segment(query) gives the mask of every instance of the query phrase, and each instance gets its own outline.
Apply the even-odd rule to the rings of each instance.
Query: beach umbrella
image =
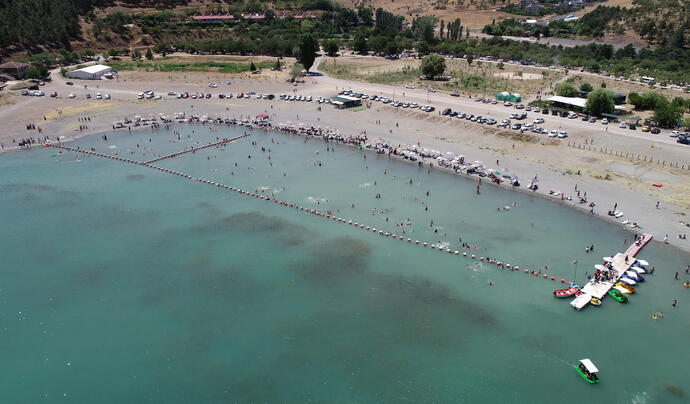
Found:
[[[603,260],[608,262],[612,262],[613,260],[613,258],[609,256],[605,257],[603,257]]]
[[[638,262],[643,266],[647,266],[650,264],[646,261],[641,259],[638,259]]]

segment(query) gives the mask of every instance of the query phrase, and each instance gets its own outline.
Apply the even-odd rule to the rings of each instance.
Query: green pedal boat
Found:
[[[590,359],[583,359],[579,361],[578,366],[575,366],[576,370],[588,383],[592,384],[599,383],[599,380],[597,376],[598,368],[594,365]]]
[[[612,289],[608,291],[608,293],[612,298],[621,303],[627,303],[628,299],[628,298],[617,290],[613,289]]]

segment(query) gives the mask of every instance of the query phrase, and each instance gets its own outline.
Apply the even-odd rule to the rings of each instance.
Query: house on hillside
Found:
[[[26,63],[11,61],[0,65],[0,71],[17,79],[20,79],[24,77],[26,73],[26,70],[30,65]]]
[[[544,10],[544,6],[536,0],[520,0],[520,6],[526,14],[538,15]]]
[[[230,22],[234,21],[234,16],[229,14],[217,15],[195,15],[190,18],[192,22],[212,24],[219,24],[225,22]]]

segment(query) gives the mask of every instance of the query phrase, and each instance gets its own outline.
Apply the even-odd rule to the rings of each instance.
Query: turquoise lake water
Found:
[[[54,156],[56,149],[38,148],[0,155],[0,207],[3,235],[0,245],[0,358],[0,403],[67,402],[407,402],[526,403],[545,402],[678,403],[690,401],[688,339],[690,324],[690,289],[681,287],[690,255],[655,242],[639,254],[657,268],[624,306],[607,297],[602,305],[577,312],[551,294],[562,284],[376,235],[360,229],[144,167],[68,152]],[[160,166],[294,202],[390,232],[401,222],[408,238],[457,247],[459,238],[479,248],[470,252],[529,268],[548,267],[551,274],[581,283],[603,256],[626,250],[633,236],[613,225],[541,198],[485,184],[476,196],[476,181],[394,160],[345,146],[255,130],[252,135],[221,149],[212,148],[155,163]],[[107,144],[96,135],[69,144],[141,160],[243,132],[233,127],[211,132],[204,126],[178,126],[180,141],[170,130],[110,133]],[[572,368],[578,359],[590,357],[600,369],[601,384],[587,385]],[[652,321],[654,312],[664,312],[664,319]],[[593,243],[596,251],[587,255],[583,249]]]

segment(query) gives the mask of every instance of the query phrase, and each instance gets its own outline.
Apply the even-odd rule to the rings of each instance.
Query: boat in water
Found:
[[[600,306],[602,301],[595,297],[592,297],[590,303],[595,306]]]
[[[598,368],[594,365],[590,359],[583,359],[579,361],[578,366],[575,366],[576,370],[588,383],[593,384],[598,383],[599,381],[597,374],[599,372]]]
[[[613,290],[615,290],[621,293],[622,294],[630,294],[631,292],[627,289],[621,286],[616,286],[618,285],[614,286],[613,285]]]
[[[580,293],[579,289],[572,287],[569,288],[554,290],[554,296],[559,298],[563,298],[570,297],[576,295]]]
[[[628,298],[617,290],[616,289],[612,289],[608,291],[608,294],[615,300],[621,303],[627,303],[628,299]]]
[[[627,290],[629,294],[630,293],[635,293],[635,289],[633,286],[626,284],[622,282],[619,282],[615,284],[615,286],[623,288]]]
[[[621,277],[619,280],[619,281],[628,285],[632,286],[636,285],[637,282],[629,278],[625,277]]]

